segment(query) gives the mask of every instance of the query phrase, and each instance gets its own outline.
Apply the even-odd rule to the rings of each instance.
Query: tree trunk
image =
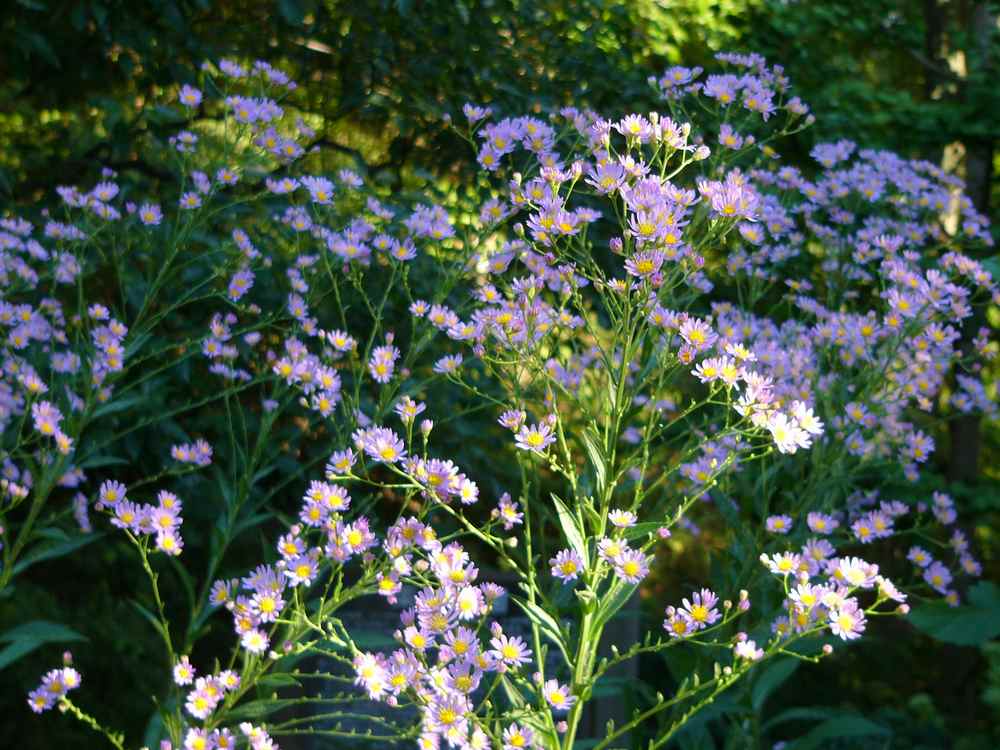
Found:
[[[948,474],[950,479],[969,483],[977,480],[981,447],[981,418],[977,415],[960,415],[950,425],[951,446]],[[965,139],[965,172],[966,190],[975,208],[984,215],[988,215],[993,175],[994,138],[988,136]],[[967,22],[970,44],[966,51],[967,77],[974,78],[987,75],[991,66],[990,51],[990,38],[995,24],[987,2],[977,2],[972,6]],[[969,340],[985,322],[983,315],[978,312],[965,322],[963,339]],[[961,97],[975,96],[980,86],[964,86]]]

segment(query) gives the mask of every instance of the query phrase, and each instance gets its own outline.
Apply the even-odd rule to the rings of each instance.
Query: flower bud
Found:
[[[822,648],[822,651],[824,655],[830,655],[833,651],[833,646],[830,644],[824,644]]]

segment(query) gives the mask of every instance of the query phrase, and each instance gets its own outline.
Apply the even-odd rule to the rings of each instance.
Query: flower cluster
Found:
[[[158,491],[156,505],[148,503],[137,504],[128,499],[125,486],[119,482],[109,479],[101,484],[95,506],[98,510],[105,511],[110,518],[112,525],[138,536],[155,536],[155,548],[172,556],[178,556],[184,548],[180,530],[183,520],[181,514],[184,504],[175,494],[166,490]]]
[[[82,679],[80,673],[69,665],[62,668],[49,670],[42,678],[41,684],[28,694],[28,705],[34,713],[41,713],[50,709],[66,696],[68,692],[81,686]]]

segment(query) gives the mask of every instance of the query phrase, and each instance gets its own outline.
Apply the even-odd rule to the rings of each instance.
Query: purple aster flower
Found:
[[[519,449],[539,453],[544,453],[548,447],[556,440],[551,425],[547,420],[530,426],[524,425],[516,433],[516,445]]]
[[[578,578],[584,567],[583,560],[575,550],[565,549],[557,553],[549,562],[553,576],[560,579],[565,583],[573,581]]]
[[[189,108],[197,108],[200,104],[202,100],[202,92],[188,84],[184,84],[180,90],[178,97],[179,101],[185,106]]]
[[[335,452],[331,455],[326,467],[326,473],[328,479],[332,476],[341,476],[349,473],[356,461],[356,456],[353,450],[348,449]]]
[[[576,702],[576,696],[572,695],[569,686],[561,685],[556,679],[552,679],[545,682],[542,691],[545,699],[556,713],[563,713],[569,710]]]
[[[708,589],[703,589],[699,592],[693,592],[691,600],[683,599],[682,612],[686,613],[694,628],[699,629],[715,624],[721,616],[717,608],[718,598],[716,594]]]
[[[697,628],[691,620],[689,614],[682,610],[678,610],[672,606],[668,606],[665,611],[665,619],[663,622],[663,627],[671,638],[683,638],[688,636],[695,632]]]
[[[771,533],[780,534],[784,535],[789,533],[793,526],[793,522],[790,516],[784,515],[775,515],[767,518],[765,526],[767,531]]]
[[[640,278],[648,278],[659,272],[662,266],[664,259],[664,255],[662,251],[654,250],[643,250],[631,256],[625,263],[625,269],[628,274]]]
[[[493,654],[499,662],[508,667],[517,668],[528,662],[531,657],[531,652],[526,643],[521,637],[515,636],[510,637],[500,632],[491,639],[490,643],[493,648]]]
[[[846,641],[858,638],[864,632],[866,625],[866,620],[864,612],[858,606],[854,599],[850,599],[839,608],[831,611],[828,616],[830,624],[831,632]]]
[[[455,354],[443,357],[436,362],[433,367],[433,372],[440,374],[448,374],[455,373],[459,368],[463,362],[463,358],[461,354]]]
[[[158,226],[162,221],[163,216],[161,208],[158,204],[144,203],[139,208],[137,212],[141,223],[147,226]]]
[[[375,381],[381,384],[387,384],[392,378],[396,362],[400,355],[400,351],[396,347],[389,345],[384,345],[374,349],[369,360],[369,371]]]
[[[923,575],[924,580],[933,588],[941,594],[946,594],[948,591],[948,587],[953,579],[950,571],[944,564],[939,561],[935,561],[926,568]]]
[[[393,463],[401,461],[407,454],[402,440],[392,429],[381,427],[374,427],[365,431],[362,447],[365,453],[373,459],[380,462]]]
[[[829,534],[839,527],[839,522],[831,516],[816,512],[810,512],[807,517],[807,524],[813,532],[823,534]]]
[[[629,550],[624,551],[613,560],[615,574],[621,579],[630,584],[638,584],[649,572],[648,558],[639,550]]]
[[[503,750],[524,750],[534,747],[534,734],[533,730],[526,726],[522,727],[515,723],[513,723],[505,729],[502,736],[503,743]]]

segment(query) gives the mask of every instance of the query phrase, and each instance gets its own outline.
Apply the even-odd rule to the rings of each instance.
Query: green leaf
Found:
[[[589,565],[589,557],[584,532],[577,518],[560,498],[553,493],[551,497],[556,507],[559,524],[567,541],[583,560],[585,566]]]
[[[595,627],[601,627],[611,620],[629,600],[637,588],[639,584],[629,584],[616,579],[605,595],[601,600],[595,620]]]
[[[516,708],[520,708],[526,705],[526,701],[518,689],[508,680],[506,676],[501,675],[499,679],[506,695],[511,704]]]
[[[788,709],[778,714],[766,722],[762,726],[762,730],[766,732],[778,725],[792,721],[807,721],[812,723],[829,718],[837,712],[833,709],[825,707],[802,707]]]
[[[786,745],[785,750],[814,750],[821,747],[826,740],[836,740],[841,741],[848,738],[859,737],[878,736],[883,737],[888,736],[892,733],[888,728],[856,714],[843,714],[829,719],[814,728],[804,736]]]
[[[87,641],[86,637],[71,628],[58,623],[42,620],[37,620],[22,624],[0,635],[0,642],[10,644],[0,652],[0,670],[36,649],[44,644],[54,642],[68,642]]]
[[[294,699],[256,699],[237,706],[226,713],[227,720],[244,719],[261,719],[266,717],[278,710],[294,703]]]
[[[646,537],[651,534],[656,534],[659,529],[667,525],[665,522],[645,522],[639,523],[625,529],[624,535],[627,539],[632,540]]]
[[[68,537],[63,533],[63,540],[57,540],[52,543],[35,546],[14,565],[12,572],[16,575],[32,565],[45,560],[53,559],[67,555],[103,536],[102,532]]]
[[[511,595],[511,599],[517,604],[531,621],[536,624],[544,635],[558,646],[568,665],[570,660],[559,624],[552,616],[543,609],[535,604]]]
[[[134,607],[154,628],[161,636],[165,636],[162,624],[156,616],[149,610],[137,601],[133,600],[130,602]]]
[[[368,651],[391,648],[398,645],[396,641],[381,630],[366,630],[351,631],[351,638],[354,644],[358,649]]]
[[[759,712],[771,694],[793,674],[799,666],[801,662],[797,659],[790,657],[776,659],[760,671],[752,690],[752,706],[755,713]]]
[[[143,404],[148,401],[148,396],[141,395],[119,400],[112,400],[97,408],[94,412],[93,418],[97,418],[129,409],[137,405]]]
[[[971,646],[981,644],[1000,636],[1000,589],[991,582],[983,581],[969,589],[968,604],[956,607],[951,607],[943,603],[926,604],[913,609],[908,616],[909,621],[918,629],[936,639],[953,644]]]
[[[591,464],[594,470],[596,482],[596,492],[598,496],[602,496],[606,488],[607,481],[606,470],[606,462],[599,438],[593,429],[588,428],[583,430],[582,435],[582,439]]]

